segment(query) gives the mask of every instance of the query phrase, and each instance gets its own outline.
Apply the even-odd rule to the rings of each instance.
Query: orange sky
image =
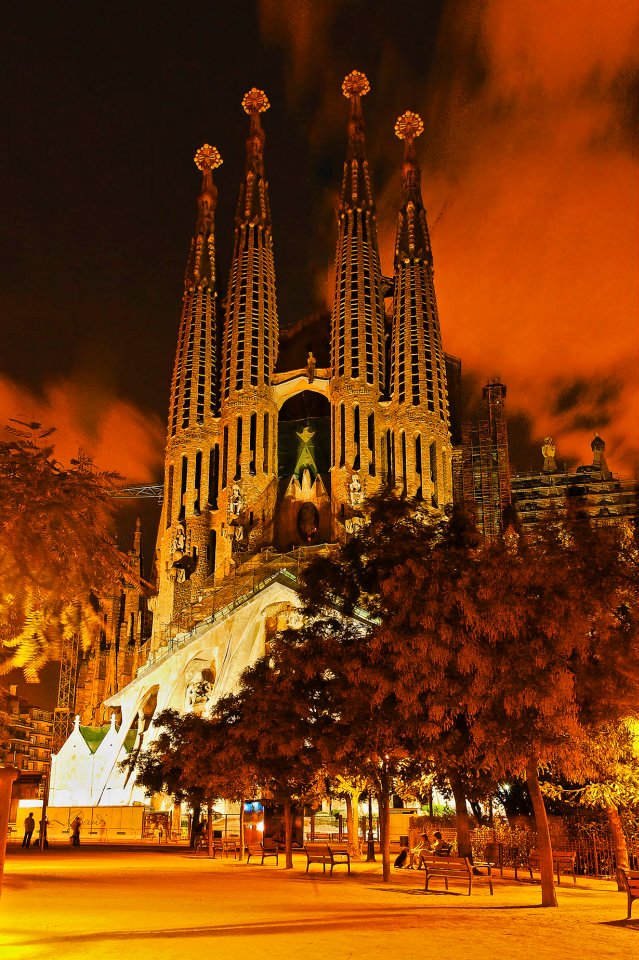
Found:
[[[588,463],[594,430],[606,438],[609,463],[621,473],[632,473],[638,466],[639,174],[632,83],[639,65],[639,6],[630,0],[604,4],[596,0],[539,0],[527,4],[506,0],[457,0],[445,4],[434,59],[412,76],[411,97],[399,107],[419,110],[427,128],[418,145],[435,258],[436,286],[445,345],[480,382],[497,375],[508,384],[508,409],[528,418],[533,442],[549,434],[555,436],[558,458]],[[264,34],[289,56],[292,98],[312,88],[335,47],[350,40],[338,36],[339,2],[322,3],[322,14],[312,5],[262,0]],[[400,48],[386,48],[371,71],[371,93],[365,104],[370,159],[388,174],[377,179],[379,237],[384,272],[391,273],[401,151],[390,130],[379,131],[380,103],[394,86],[406,87]],[[335,92],[328,92],[312,123],[311,139],[324,137],[335,122]],[[332,290],[321,270],[318,282],[323,290]]]
[[[628,476],[638,464],[639,173],[634,80],[639,68],[639,10],[636,0],[534,0],[431,0],[437,14],[409,24],[405,7],[375,2],[257,0],[255,30],[264,65],[254,53],[246,64],[233,63],[238,91],[257,81],[270,89],[268,71],[283,71],[286,81],[266,120],[279,298],[301,272],[289,257],[292,244],[315,271],[317,289],[305,293],[309,314],[321,304],[335,241],[334,206],[344,148],[347,105],[339,91],[340,78],[351,68],[365,69],[373,87],[364,104],[369,158],[374,169],[383,270],[391,273],[402,147],[392,134],[394,120],[405,108],[421,112],[426,128],[418,146],[435,259],[435,278],[445,349],[462,357],[464,370],[477,385],[497,375],[507,384],[510,420],[526,424],[535,458],[518,467],[541,467],[541,438],[553,435],[559,461],[589,462],[593,430],[602,433],[612,469]],[[163,126],[148,116],[158,142],[142,161],[129,146],[126,105],[115,83],[120,71],[107,78],[114,100],[101,149],[118,168],[113,183],[103,173],[99,190],[76,187],[79,222],[97,223],[105,241],[86,270],[64,247],[60,258],[71,279],[64,291],[52,289],[56,260],[37,295],[45,305],[18,307],[26,285],[16,279],[14,292],[0,297],[13,336],[23,339],[12,365],[0,366],[0,423],[13,416],[57,426],[57,455],[65,461],[83,447],[103,469],[116,469],[132,480],[160,479],[165,431],[164,415],[179,314],[179,292],[197,186],[189,160],[203,133],[189,125],[182,88]],[[221,82],[193,86],[192,113],[226,158],[219,178],[220,204],[235,205],[245,129],[228,63]],[[279,175],[291,183],[313,210],[301,239],[285,237],[291,218]],[[75,104],[80,119],[89,124],[98,103],[93,93],[83,101],[73,75],[58,103]],[[45,334],[66,323],[79,329],[77,355],[54,356],[55,341]],[[303,142],[292,164],[308,156],[310,172],[285,167],[286,130]],[[159,209],[154,242],[141,244],[134,230]],[[55,192],[30,179],[36,216]],[[73,305],[74,269],[95,301]],[[50,363],[28,370],[40,337],[51,351]],[[25,213],[23,260],[32,276],[30,238],[31,215]],[[219,215],[219,250],[229,246],[231,214]],[[227,101],[232,109],[233,129],[215,115]],[[177,253],[162,246],[159,260],[152,259],[156,246],[169,235]],[[71,218],[57,243],[80,234]],[[240,37],[227,36],[225,50],[241,50]],[[35,161],[24,146],[15,169]],[[69,33],[70,56],[85,48]],[[176,158],[159,163],[177,137]],[[356,18],[366,10],[371,20],[358,32]],[[56,223],[47,220],[47,232],[54,250]],[[296,321],[295,309],[282,310],[284,323]],[[140,109],[131,109],[133,129],[140,123]],[[139,24],[151,47],[150,23]],[[40,312],[41,327],[24,329]],[[100,202],[114,209],[108,224]],[[112,292],[113,302],[103,307],[104,289]],[[34,151],[30,129],[24,142]],[[143,216],[130,198],[138,195]],[[86,82],[85,61],[77,67]]]

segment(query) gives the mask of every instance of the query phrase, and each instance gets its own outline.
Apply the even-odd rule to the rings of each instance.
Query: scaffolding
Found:
[[[52,738],[52,753],[57,753],[70,734],[73,724],[75,708],[77,672],[80,640],[78,633],[74,633],[64,640],[62,645],[57,704],[54,711]]]

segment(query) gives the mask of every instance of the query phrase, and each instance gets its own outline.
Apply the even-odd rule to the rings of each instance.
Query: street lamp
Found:
[[[370,789],[368,792],[368,825],[367,848],[366,862],[376,862],[373,833],[372,824],[372,797]]]

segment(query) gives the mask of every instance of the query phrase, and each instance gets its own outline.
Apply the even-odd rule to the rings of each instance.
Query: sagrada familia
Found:
[[[422,118],[409,110],[397,119],[395,133],[404,146],[392,277],[383,273],[379,256],[373,188],[366,153],[362,98],[370,89],[365,75],[353,70],[341,86],[350,108],[343,177],[339,194],[335,284],[330,329],[330,363],[322,367],[310,349],[299,367],[283,371],[278,364],[279,332],[271,213],[261,116],[270,106],[264,91],[251,88],[241,103],[249,119],[246,159],[236,212],[233,255],[224,311],[219,309],[214,218],[217,196],[213,173],[222,161],[217,149],[205,143],[194,156],[202,177],[195,230],[187,260],[183,304],[171,390],[162,510],[156,551],[157,595],[151,601],[152,629],[146,642],[143,631],[150,621],[137,594],[127,592],[125,616],[109,614],[119,633],[104,652],[94,651],[79,669],[75,729],[52,762],[51,804],[127,805],[144,797],[117,763],[153,740],[153,717],[165,707],[206,713],[218,698],[234,688],[243,669],[266,651],[271,636],[289,622],[299,604],[295,584],[299,564],[345,540],[364,523],[364,501],[389,484],[436,515],[447,511],[455,496],[472,503],[486,534],[493,533],[512,492],[504,411],[505,386],[492,382],[485,389],[487,420],[475,431],[461,428],[459,404],[460,362],[444,353],[434,285],[432,253],[415,144],[423,129]],[[547,454],[539,483],[521,487],[523,508],[560,495],[567,484]],[[593,469],[582,476],[583,497],[594,497],[589,482],[611,479],[599,445]],[[129,561],[140,567],[139,529]]]

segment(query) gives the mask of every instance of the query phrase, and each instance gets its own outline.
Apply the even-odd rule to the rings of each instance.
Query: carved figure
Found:
[[[309,351],[307,359],[307,365],[306,370],[308,382],[312,383],[314,379],[314,375],[316,364],[316,359],[311,351]]]
[[[354,507],[360,506],[364,498],[362,487],[359,477],[357,473],[353,473],[351,481],[349,485],[349,498],[350,504]]]
[[[545,437],[543,443],[542,448],[542,454],[544,458],[543,472],[550,473],[556,472],[557,469],[555,459],[555,446],[551,437]]]
[[[229,503],[229,511],[232,516],[239,516],[243,509],[244,505],[244,501],[241,489],[238,483],[234,483],[232,487],[231,495]]]

